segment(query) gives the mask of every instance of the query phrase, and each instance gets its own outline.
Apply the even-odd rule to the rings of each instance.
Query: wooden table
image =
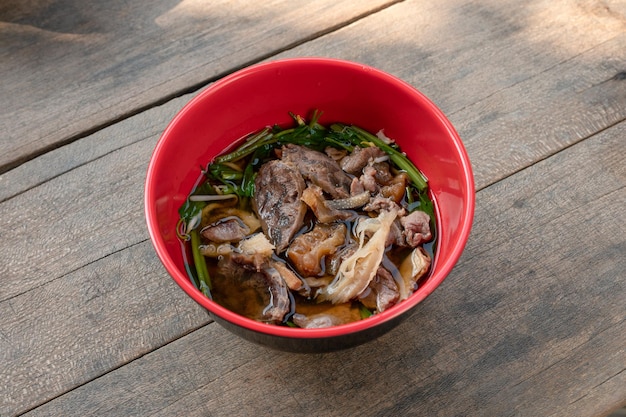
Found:
[[[231,416],[235,415],[328,416],[604,416],[626,402],[626,1],[620,0],[345,1],[270,1],[266,2],[181,0],[85,2],[74,0],[8,0],[0,5],[1,142],[0,146],[0,415],[57,416]],[[157,258],[148,237],[143,212],[143,187],[147,165],[155,142],[175,113],[206,85],[244,66],[265,60],[300,56],[324,56],[353,60],[381,68],[417,86],[447,114],[461,135],[472,161],[478,193],[475,222],[469,244],[452,274],[403,324],[381,338],[358,347],[334,353],[307,355],[278,352],[241,340],[219,326],[172,282]]]

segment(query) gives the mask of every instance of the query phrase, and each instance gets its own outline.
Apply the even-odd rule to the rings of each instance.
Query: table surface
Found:
[[[269,2],[176,0],[85,2],[74,0],[11,0],[0,3],[0,122],[3,127],[0,143],[0,416],[59,416],[345,415],[506,416],[603,416],[625,403],[626,395],[626,6],[625,0],[450,0]],[[420,89],[442,109],[458,130],[472,161],[477,189],[476,216],[470,240],[458,264],[443,284],[400,326],[374,341],[341,352],[308,355],[279,352],[239,339],[215,323],[169,277],[156,256],[148,236],[143,211],[143,187],[148,160],[158,138],[177,111],[207,85],[236,70],[260,61],[299,56],[321,56],[354,60],[388,71]]]

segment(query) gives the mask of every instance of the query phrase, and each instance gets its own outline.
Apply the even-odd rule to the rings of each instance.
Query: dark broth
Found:
[[[213,300],[224,307],[241,315],[256,320],[262,320],[264,310],[272,301],[269,293],[256,285],[251,285],[245,276],[237,277],[229,277],[221,274],[218,265],[220,258],[206,257],[206,263],[212,285],[211,296]],[[303,296],[291,290],[291,312],[285,316],[284,324],[293,325],[290,321],[292,314],[297,313],[309,316],[317,314],[332,314],[344,322],[356,321],[368,316],[373,312],[365,310],[357,300],[341,304],[334,304],[325,301],[319,302],[311,296]],[[403,280],[397,267],[414,248],[391,246],[386,249],[382,264],[392,275],[396,281]],[[213,212],[218,211],[223,208],[235,208],[252,216],[256,216],[251,204],[251,198],[240,198],[236,200],[227,200],[223,202],[212,202]],[[354,211],[354,218],[343,222],[346,226],[346,244],[351,241],[358,241],[353,232],[357,215],[372,215],[362,211]],[[421,246],[433,260],[436,237],[436,220],[432,215],[430,225],[433,238]],[[262,160],[248,156],[235,163],[243,171],[252,161],[257,169],[263,163],[276,157],[270,154]],[[316,219],[309,209],[303,226],[295,236],[311,231],[316,223]],[[329,283],[335,276],[328,273],[327,259],[323,258],[321,267],[322,273],[313,278],[326,279]],[[274,260],[292,265],[285,252],[278,255],[274,254]],[[407,196],[405,192],[401,206],[405,207],[409,206],[409,201],[416,201],[417,195]],[[188,271],[194,282],[198,285],[197,274],[194,266],[187,264]],[[190,244],[184,244],[185,259],[192,259]],[[195,189],[192,195],[209,182],[204,178]],[[417,281],[418,286],[429,277],[429,272]],[[301,280],[306,281],[297,272],[296,267],[289,267]],[[208,221],[204,217],[203,224]]]

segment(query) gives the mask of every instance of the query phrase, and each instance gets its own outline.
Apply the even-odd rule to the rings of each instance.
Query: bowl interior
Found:
[[[312,58],[276,61],[247,68],[212,84],[187,104],[169,125],[155,148],[147,174],[145,203],[148,228],[158,256],[174,279],[192,298],[218,316],[254,330],[285,336],[302,337],[330,336],[358,330],[399,315],[421,301],[437,287],[454,266],[465,245],[472,224],[474,205],[474,186],[470,163],[457,133],[442,113],[427,98],[403,81],[370,67],[345,61]],[[432,275],[409,299],[388,310],[369,319],[329,329],[296,329],[262,324],[240,317],[205,298],[191,283],[186,275],[180,243],[175,232],[179,208],[200,177],[200,168],[243,136],[272,124],[291,124],[290,111],[307,117],[314,108],[323,111],[320,123],[340,122],[358,125],[374,133],[382,129],[388,137],[393,138],[427,177],[438,209],[438,241]]]

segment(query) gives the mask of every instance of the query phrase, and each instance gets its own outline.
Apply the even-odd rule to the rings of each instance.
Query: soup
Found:
[[[252,319],[272,324],[306,328],[334,326],[366,318],[387,309],[409,297],[427,276],[434,254],[432,250],[436,235],[434,211],[426,179],[393,142],[381,132],[373,134],[358,127],[337,123],[324,126],[318,123],[320,112],[314,111],[309,121],[293,113],[294,127],[267,127],[244,139],[238,147],[213,159],[203,172],[203,179],[180,209],[179,236],[183,240],[190,278],[205,295],[228,309]]]

